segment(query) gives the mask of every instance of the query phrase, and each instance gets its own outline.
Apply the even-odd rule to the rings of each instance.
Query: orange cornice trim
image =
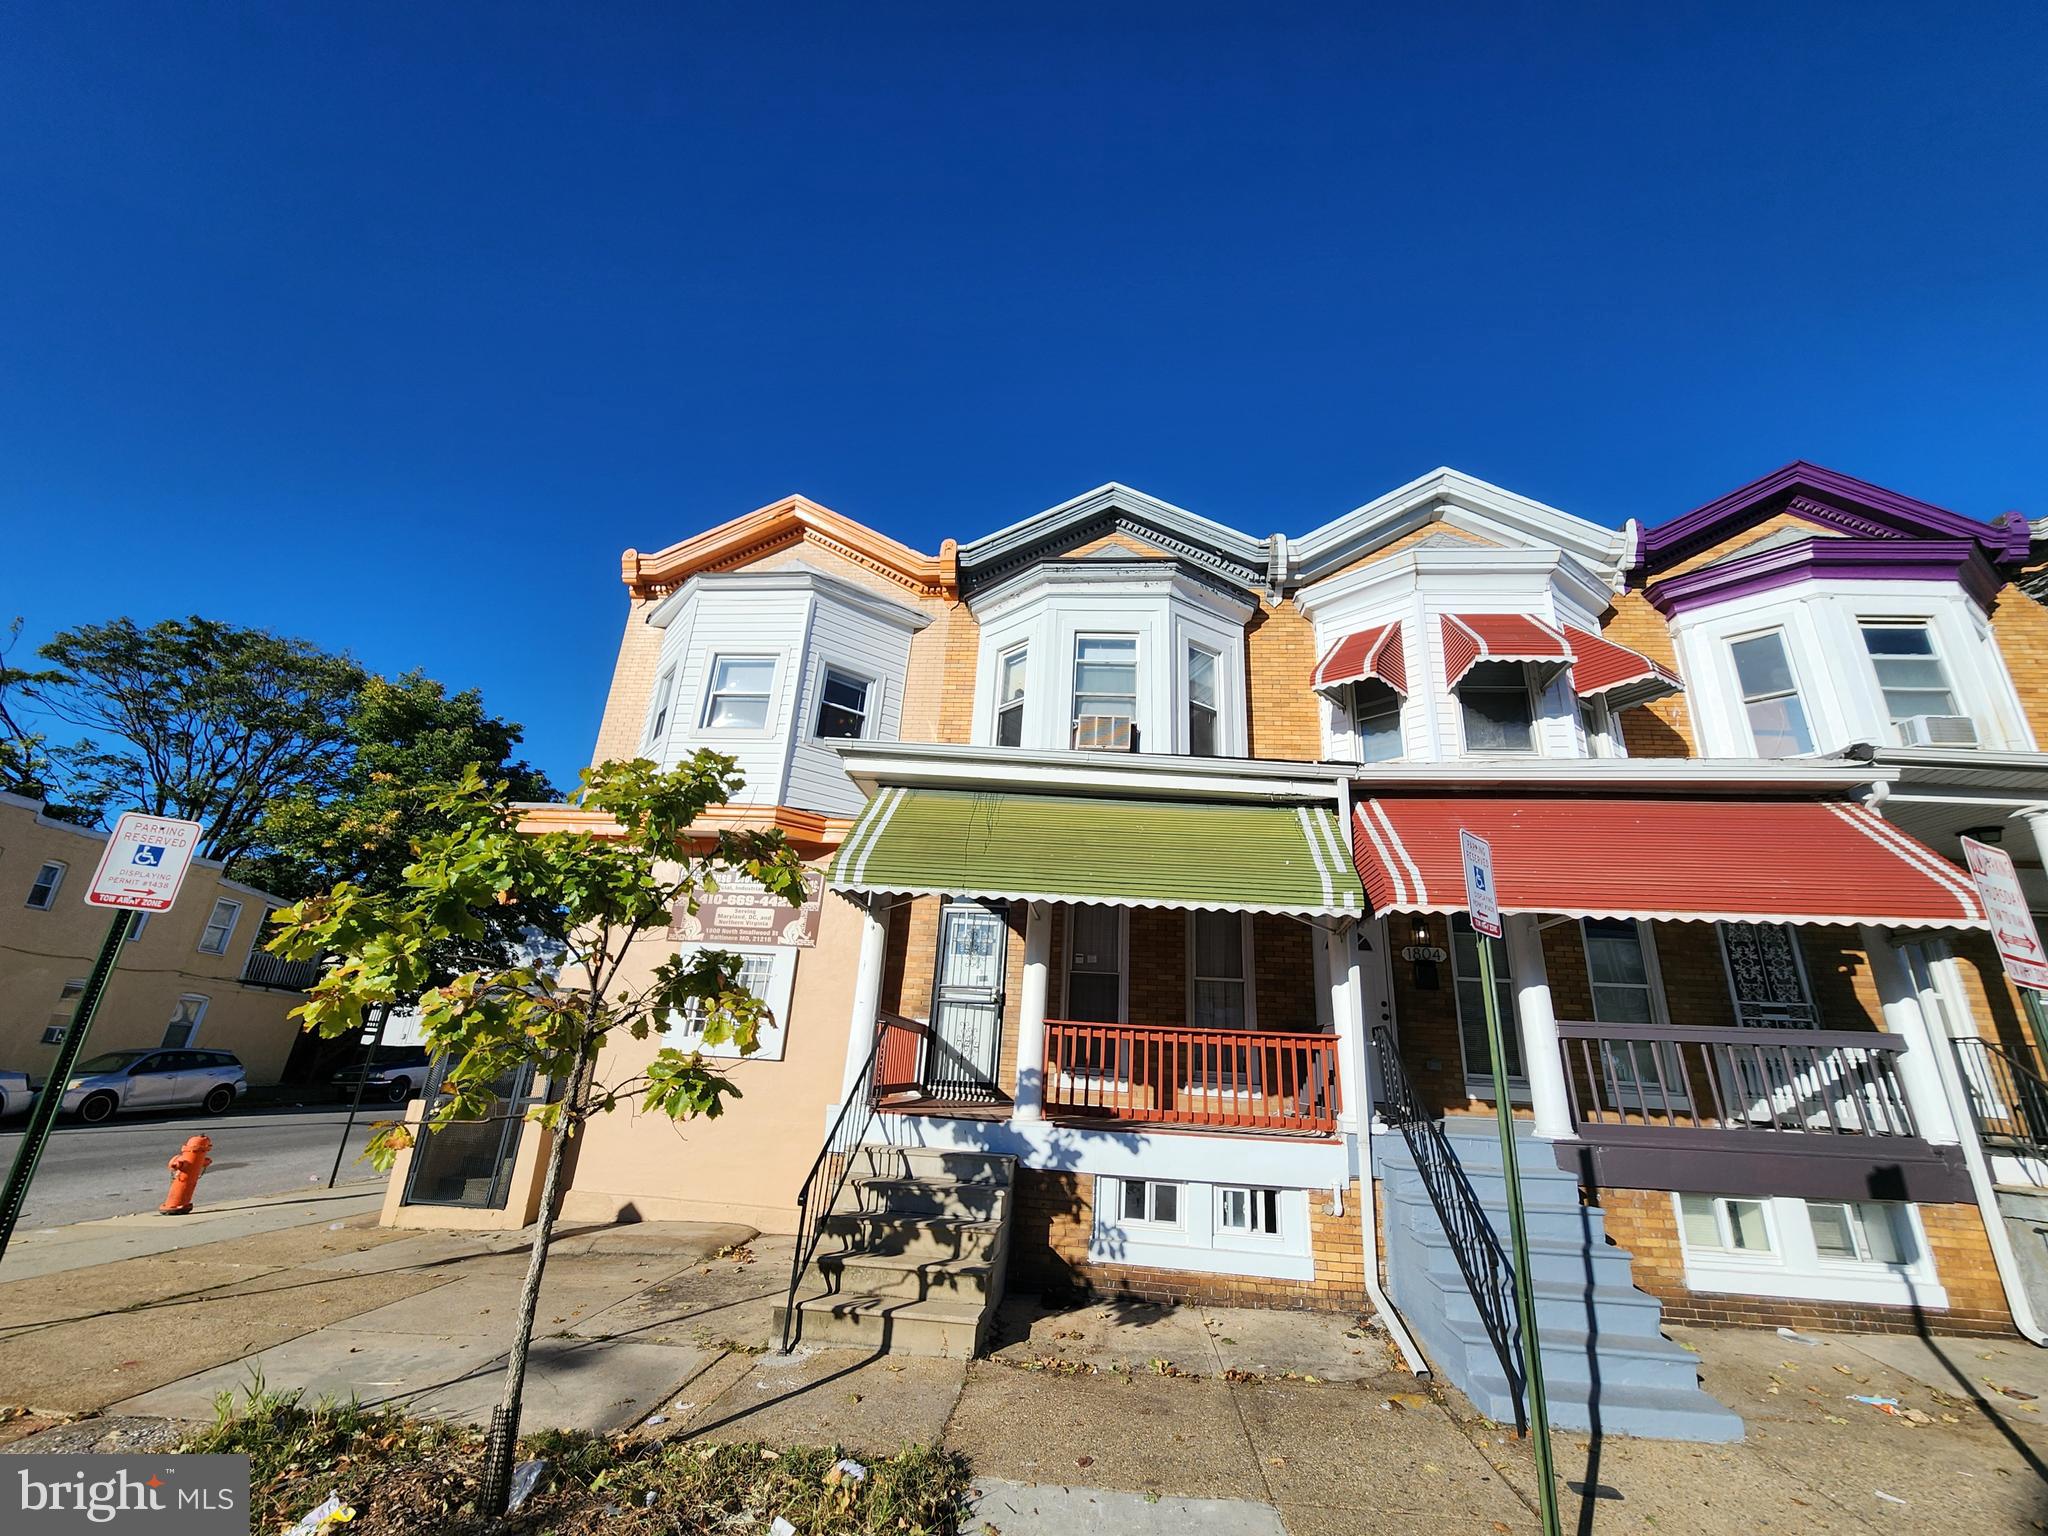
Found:
[[[800,850],[830,851],[841,843],[854,825],[854,817],[839,817],[786,806],[720,806],[709,811],[688,829],[689,836],[713,839],[722,831],[779,831]],[[604,813],[565,804],[533,804],[520,806],[519,830],[528,833],[578,832],[600,837],[618,834],[617,820]]]
[[[635,598],[657,597],[673,590],[694,574],[733,568],[795,542],[813,542],[901,584],[918,596],[952,599],[958,596],[957,542],[945,539],[937,556],[924,555],[876,531],[801,496],[791,496],[649,555],[630,549],[622,555],[622,578]]]

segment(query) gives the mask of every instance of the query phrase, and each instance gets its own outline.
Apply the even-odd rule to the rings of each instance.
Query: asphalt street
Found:
[[[191,1135],[211,1136],[213,1162],[200,1183],[199,1202],[276,1193],[295,1188],[325,1186],[348,1115],[345,1107],[314,1110],[287,1108],[211,1117],[196,1112],[122,1116],[98,1127],[62,1123],[44,1152],[20,1222],[23,1230],[153,1210],[163,1201],[170,1175],[166,1164]],[[390,1105],[366,1106],[358,1118],[340,1172],[344,1183],[377,1177],[368,1164],[357,1159],[368,1140],[371,1122],[394,1117]],[[0,1136],[0,1178],[10,1169],[21,1142],[22,1117],[13,1116]]]

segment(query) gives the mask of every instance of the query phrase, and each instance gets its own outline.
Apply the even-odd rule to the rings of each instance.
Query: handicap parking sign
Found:
[[[160,866],[165,849],[161,844],[140,843],[135,846],[132,857],[132,863],[139,866],[154,867]]]

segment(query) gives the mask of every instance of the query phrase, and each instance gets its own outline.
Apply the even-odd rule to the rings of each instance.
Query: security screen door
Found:
[[[998,1096],[997,1074],[1008,928],[1004,912],[983,904],[947,904],[941,915],[931,1034],[927,1044],[923,1078],[926,1091],[936,1098],[985,1099]]]

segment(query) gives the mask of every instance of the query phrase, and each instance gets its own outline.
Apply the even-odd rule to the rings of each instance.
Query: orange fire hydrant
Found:
[[[193,1207],[193,1197],[199,1180],[205,1169],[211,1165],[210,1153],[212,1146],[210,1138],[204,1135],[195,1135],[185,1143],[178,1155],[169,1160],[168,1166],[173,1175],[165,1201],[159,1209],[161,1214],[174,1215],[189,1214]]]

